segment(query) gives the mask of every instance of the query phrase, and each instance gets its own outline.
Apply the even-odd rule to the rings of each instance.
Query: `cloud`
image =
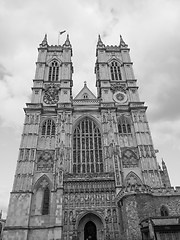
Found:
[[[179,13],[180,9],[180,1],[174,0],[159,0],[155,1],[149,0],[115,0],[111,1],[107,0],[53,0],[55,1],[35,0],[2,0],[0,3],[0,29],[1,33],[0,44],[0,129],[1,135],[4,128],[3,138],[8,144],[0,147],[4,150],[3,154],[9,162],[9,165],[16,160],[14,158],[15,149],[13,147],[16,141],[16,131],[20,134],[24,117],[24,113],[22,109],[30,99],[31,88],[33,83],[38,44],[42,41],[44,34],[48,33],[48,40],[49,44],[57,44],[58,36],[58,32],[65,29],[70,34],[70,38],[73,48],[73,57],[72,59],[74,67],[73,82],[74,85],[73,90],[74,96],[83,86],[83,82],[87,81],[88,87],[96,92],[95,84],[96,78],[94,72],[96,43],[98,34],[100,33],[105,44],[110,45],[119,45],[119,35],[121,34],[131,50],[131,56],[136,77],[138,81],[139,90],[141,99],[149,106],[148,113],[150,124],[155,145],[169,160],[168,164],[171,166],[173,161],[177,165],[177,160],[180,153],[179,112],[180,93],[179,95],[180,83],[179,79],[180,73],[180,52],[179,48],[180,36],[180,17]],[[65,34],[60,37],[60,44],[64,43],[66,36]],[[180,181],[174,178],[179,174],[172,174],[174,183]],[[3,197],[7,203],[9,195],[6,194]],[[13,142],[8,142],[10,132]],[[8,157],[6,156],[9,149],[13,149]],[[10,187],[7,186],[7,192],[10,192]],[[16,152],[18,148],[16,145]]]
[[[5,76],[11,76],[11,75],[1,63],[0,64],[0,80],[4,80]]]

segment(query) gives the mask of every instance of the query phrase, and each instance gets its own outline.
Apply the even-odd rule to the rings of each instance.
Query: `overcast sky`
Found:
[[[163,157],[168,167],[172,185],[180,185],[180,105],[180,7],[180,0],[77,0],[0,0],[0,157],[0,207],[5,218],[13,182],[24,118],[23,108],[30,98],[32,83],[35,72],[35,63],[37,59],[37,48],[46,33],[48,34],[48,43],[55,45],[58,41],[58,31],[66,30],[69,34],[71,43],[73,47],[73,59],[74,71],[73,80],[74,84],[73,91],[74,96],[83,86],[83,82],[87,81],[88,86],[96,95],[94,70],[95,60],[95,51],[98,33],[106,45],[118,45],[120,33],[131,50],[131,58],[134,64],[134,71],[138,82],[140,97],[148,107],[147,113],[155,149],[160,149],[157,158],[159,163]],[[62,34],[60,40],[60,44],[64,43],[67,34]]]

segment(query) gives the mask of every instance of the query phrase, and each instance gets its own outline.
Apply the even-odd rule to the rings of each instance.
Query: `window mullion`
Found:
[[[93,122],[93,129],[92,133],[93,147],[93,162],[95,171],[96,173],[96,167],[95,154],[95,137],[94,133],[95,129],[94,124]]]

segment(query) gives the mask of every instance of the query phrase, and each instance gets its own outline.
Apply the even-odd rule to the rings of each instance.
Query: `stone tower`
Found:
[[[165,200],[165,194],[162,189],[171,188],[167,169],[164,163],[162,171],[157,162],[146,115],[146,106],[139,100],[138,89],[134,75],[128,46],[121,37],[119,46],[105,46],[99,35],[97,44],[95,71],[96,77],[97,97],[91,92],[86,83],[77,96],[73,98],[72,93],[73,82],[72,78],[73,68],[71,59],[72,55],[72,48],[68,34],[65,43],[61,46],[49,46],[46,35],[38,49],[38,57],[35,76],[33,83],[31,103],[27,103],[25,110],[25,120],[13,188],[11,194],[6,224],[3,240],[31,240],[35,239],[42,240],[66,240],[77,239],[82,240],[129,239],[141,239],[139,223],[143,218],[158,215],[155,210],[155,191],[160,193]],[[156,205],[160,209],[162,200]]]

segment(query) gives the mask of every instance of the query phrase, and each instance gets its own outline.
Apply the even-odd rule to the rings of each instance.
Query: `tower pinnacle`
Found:
[[[101,39],[101,37],[99,33],[98,38],[97,47],[104,47],[105,46]]]
[[[123,48],[125,47],[129,47],[128,46],[124,41],[121,35],[120,36],[120,45],[119,46]]]
[[[47,46],[48,45],[47,38],[47,34],[45,34],[44,38],[41,44],[39,45],[42,47]]]
[[[63,43],[63,47],[70,47],[71,49],[72,46],[69,39],[69,34],[67,34],[67,37],[64,44]]]

